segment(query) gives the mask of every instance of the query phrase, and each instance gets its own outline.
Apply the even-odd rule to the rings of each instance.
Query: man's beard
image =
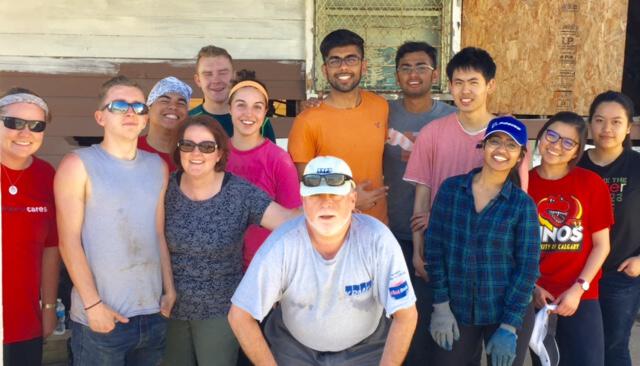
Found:
[[[352,91],[359,86],[362,76],[361,74],[356,76],[354,73],[354,78],[352,79],[352,83],[346,85],[339,83],[339,79],[336,77],[329,78],[328,81],[332,88],[340,92],[346,93]]]

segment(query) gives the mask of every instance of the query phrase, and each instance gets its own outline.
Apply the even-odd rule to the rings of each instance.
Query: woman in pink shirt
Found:
[[[256,80],[253,72],[241,71],[238,76],[240,80],[231,88],[229,101],[234,133],[230,141],[230,151],[226,171],[243,178],[265,191],[274,201],[287,208],[298,208],[301,204],[301,199],[299,193],[299,182],[296,168],[287,152],[269,140],[264,138],[261,133],[261,127],[265,120],[268,109],[268,94],[265,85]],[[271,231],[256,225],[251,225],[245,233],[243,251],[244,267],[245,271],[254,255],[260,246],[269,235]]]

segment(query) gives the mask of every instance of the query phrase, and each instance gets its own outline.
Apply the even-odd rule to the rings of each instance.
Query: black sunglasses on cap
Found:
[[[203,141],[199,143],[196,143],[190,140],[180,140],[177,144],[178,149],[183,152],[192,152],[195,150],[196,146],[200,152],[204,154],[209,154],[215,152],[217,148],[217,143],[214,141]]]
[[[320,186],[323,179],[327,186],[342,186],[346,182],[353,178],[345,174],[337,173],[331,173],[329,174],[307,174],[302,177],[302,182],[305,186],[310,187],[315,187]]]
[[[22,130],[26,127],[33,132],[43,132],[46,127],[46,122],[38,120],[27,120],[19,118],[7,116],[0,117],[3,122],[5,127],[9,129],[18,130]]]
[[[106,109],[110,112],[116,114],[123,114],[127,113],[128,109],[131,108],[135,114],[140,115],[146,115],[149,110],[147,105],[141,102],[137,102],[129,103],[123,100],[114,100],[101,108],[102,111]]]

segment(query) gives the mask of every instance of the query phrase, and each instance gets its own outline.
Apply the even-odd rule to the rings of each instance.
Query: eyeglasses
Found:
[[[101,108],[101,110],[107,109],[109,112],[117,114],[126,114],[130,107],[136,115],[146,115],[149,110],[147,105],[141,102],[137,102],[129,103],[123,100],[114,100]]]
[[[485,141],[485,145],[493,149],[497,149],[504,146],[505,149],[510,152],[515,152],[520,149],[520,145],[511,139],[503,140],[497,137],[490,137]]]
[[[560,134],[553,130],[547,128],[544,135],[546,140],[551,143],[555,143],[561,140],[561,145],[564,150],[569,151],[579,145],[579,143],[572,139],[560,136]]]
[[[209,154],[215,152],[217,148],[217,143],[214,141],[203,141],[199,143],[196,143],[190,140],[180,140],[177,144],[178,149],[183,152],[192,152],[195,150],[196,146],[200,152],[205,154]]]
[[[343,63],[348,66],[355,66],[359,64],[362,60],[363,59],[359,57],[354,55],[351,55],[344,58],[336,57],[331,57],[326,60],[325,59],[325,63],[328,67],[333,68],[337,68],[341,67]]]
[[[14,117],[5,116],[0,117],[3,122],[5,127],[9,129],[16,130],[22,130],[26,127],[33,132],[43,132],[46,127],[46,122],[38,120],[27,120]]]
[[[415,71],[417,74],[422,75],[434,70],[434,67],[426,64],[419,64],[414,66],[406,65],[402,65],[398,67],[397,71],[402,74],[408,75]]]
[[[307,174],[302,177],[302,182],[305,186],[310,187],[315,187],[320,186],[323,179],[327,186],[342,186],[346,182],[353,179],[351,177],[345,174],[337,173],[332,173],[328,174]]]

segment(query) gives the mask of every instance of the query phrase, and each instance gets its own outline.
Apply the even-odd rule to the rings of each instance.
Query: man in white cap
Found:
[[[171,155],[175,147],[175,135],[178,129],[188,116],[188,104],[192,94],[192,88],[182,81],[173,76],[169,76],[157,82],[150,92],[146,103],[149,107],[149,130],[147,136],[140,136],[137,145],[139,149],[158,154],[167,164],[171,172],[176,170],[176,166],[172,159]]]
[[[351,169],[343,160],[334,157],[322,156],[313,159],[306,165],[302,179],[301,190],[303,201],[304,216],[291,220],[272,233],[256,255],[232,299],[229,322],[244,351],[255,365],[329,365],[342,364],[365,365],[400,365],[406,354],[417,322],[415,297],[401,249],[389,229],[382,223],[367,215],[351,213],[355,209],[356,195]],[[256,320],[261,322],[271,310],[276,302],[280,304],[267,319],[263,335]]]

